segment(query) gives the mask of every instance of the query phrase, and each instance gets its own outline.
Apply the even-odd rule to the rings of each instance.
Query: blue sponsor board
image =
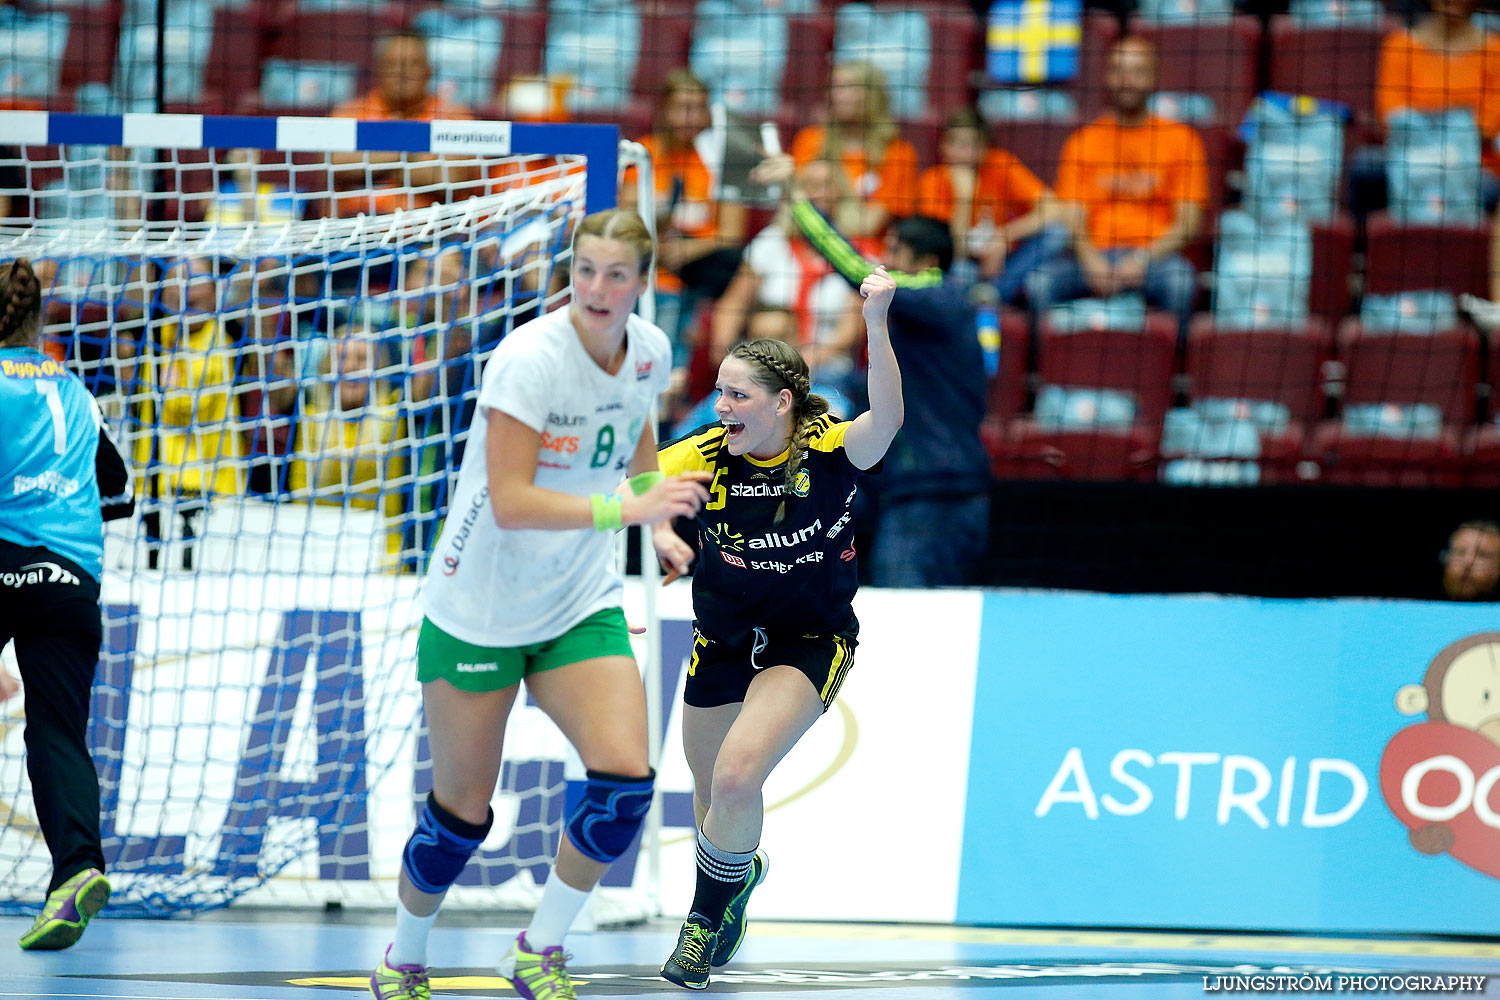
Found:
[[[1500,632],[1500,610],[1493,606],[1371,601],[1284,601],[1236,598],[994,593],[984,601],[957,920],[963,922],[1493,934],[1500,884]]]

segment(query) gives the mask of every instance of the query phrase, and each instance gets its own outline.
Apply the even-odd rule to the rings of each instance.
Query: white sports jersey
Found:
[[[632,314],[628,319],[626,356],[618,374],[610,376],[585,351],[564,307],[521,326],[502,341],[486,364],[455,493],[422,589],[423,612],[437,627],[463,641],[484,646],[512,647],[556,638],[593,613],[620,604],[622,587],[614,534],[592,530],[508,530],[496,526],[487,483],[485,442],[489,410],[498,409],[540,433],[541,443],[534,480],[538,487],[580,496],[613,492],[624,479],[656,397],[668,387],[671,365],[670,343],[662,330]]]

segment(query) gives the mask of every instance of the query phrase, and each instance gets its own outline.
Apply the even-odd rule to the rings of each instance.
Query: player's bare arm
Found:
[[[862,310],[868,333],[869,363],[868,378],[869,410],[857,417],[846,432],[845,449],[850,461],[859,469],[869,469],[882,459],[904,420],[904,406],[899,368],[891,345],[888,324],[888,310],[897,288],[895,280],[881,266],[864,279],[859,292],[864,300]]]

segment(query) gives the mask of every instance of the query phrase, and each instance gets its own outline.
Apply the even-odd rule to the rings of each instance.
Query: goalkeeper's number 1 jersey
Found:
[[[101,476],[108,494],[106,502],[128,504],[128,473],[117,449],[104,430],[98,406],[80,379],[59,363],[31,347],[0,348],[0,474],[0,539],[26,547],[42,547],[75,563],[98,580],[102,566],[103,514],[101,510]]]

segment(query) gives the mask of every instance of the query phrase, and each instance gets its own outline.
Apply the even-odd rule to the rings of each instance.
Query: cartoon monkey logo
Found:
[[[1428,855],[1449,854],[1471,868],[1500,879],[1500,631],[1471,635],[1444,648],[1431,662],[1421,684],[1405,684],[1396,695],[1396,708],[1404,715],[1425,714],[1428,720],[1398,731],[1386,747],[1380,765],[1380,783],[1388,807],[1408,829],[1410,841],[1417,850]]]
[[[1407,716],[1425,713],[1434,722],[1448,722],[1479,733],[1500,747],[1500,633],[1481,633],[1461,640],[1445,648],[1431,663],[1421,684],[1404,685],[1396,695],[1397,709]]]

